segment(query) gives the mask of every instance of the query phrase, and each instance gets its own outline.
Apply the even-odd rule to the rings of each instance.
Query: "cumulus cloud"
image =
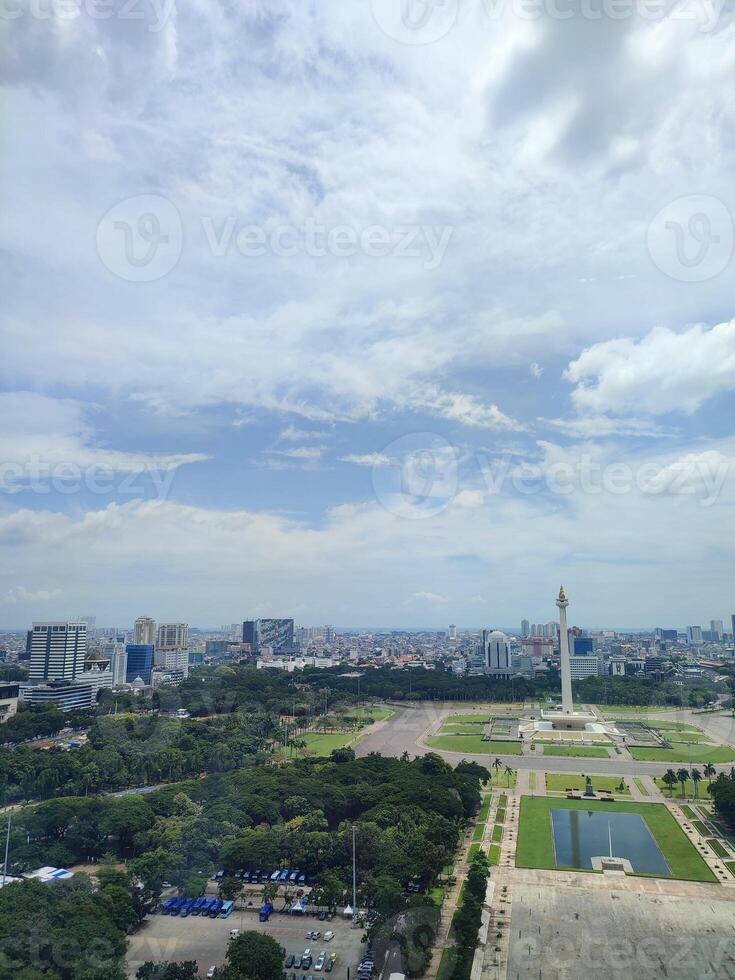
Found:
[[[392,465],[393,461],[389,456],[379,452],[371,452],[373,453],[355,454],[350,454],[340,457],[340,461],[346,462],[365,467],[383,467]]]
[[[679,332],[659,326],[639,340],[629,337],[599,343],[588,348],[567,367],[566,378],[576,386],[572,396],[578,409],[594,412],[613,412],[644,411],[655,415],[678,411],[693,413],[708,399],[721,392],[735,388],[735,319],[709,328],[698,323]]]

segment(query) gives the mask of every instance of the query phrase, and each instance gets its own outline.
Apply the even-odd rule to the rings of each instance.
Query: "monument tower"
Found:
[[[573,715],[573,705],[569,641],[566,612],[569,602],[565,594],[564,587],[561,585],[556,604],[559,609],[560,627],[560,650],[561,672],[562,711],[563,715]]]

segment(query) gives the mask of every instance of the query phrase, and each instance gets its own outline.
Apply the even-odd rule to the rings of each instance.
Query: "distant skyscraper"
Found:
[[[270,647],[274,653],[289,652],[293,650],[294,642],[294,619],[259,619],[258,624],[258,648]]]
[[[111,652],[111,668],[113,676],[112,682],[114,686],[123,686],[127,681],[127,653],[124,643],[116,642]]]
[[[485,671],[492,676],[500,678],[509,678],[513,674],[509,639],[502,631],[493,631],[483,630],[481,646]]]
[[[594,644],[592,637],[582,637],[576,636],[573,641],[573,656],[593,656]]]
[[[150,684],[154,657],[154,646],[151,644],[127,644],[126,649],[127,660],[126,679],[127,683],[132,683],[139,675],[145,684]]]
[[[324,639],[325,643],[330,644],[334,643],[336,639],[336,631],[334,627],[335,626],[327,625],[324,628]]]
[[[735,639],[735,614],[732,614],[731,619],[731,628],[733,636],[734,641]]]
[[[244,621],[242,625],[242,642],[251,645],[252,649],[257,648],[257,621],[251,621]]]
[[[171,623],[165,624],[163,623],[158,626],[156,646],[161,649],[185,649],[188,645],[188,625],[183,623]]]
[[[530,624],[527,619],[523,619],[521,623],[521,638],[527,638],[531,635],[530,630]]]
[[[702,631],[701,626],[687,626],[687,638],[690,645],[701,645],[703,641]]]
[[[716,641],[722,641],[724,634],[724,628],[723,621],[719,620],[710,620],[710,630],[713,636]]]
[[[133,635],[133,643],[139,645],[153,645],[156,641],[156,622],[151,618],[146,616],[142,616],[137,618],[134,624]]]
[[[29,681],[38,681],[58,679],[73,679],[83,673],[87,648],[87,622],[75,622],[50,621],[33,623],[31,642],[31,661],[29,671]]]

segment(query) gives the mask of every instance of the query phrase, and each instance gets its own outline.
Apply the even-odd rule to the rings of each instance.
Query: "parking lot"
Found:
[[[352,979],[364,947],[361,943],[362,929],[353,929],[350,922],[335,916],[332,922],[321,922],[313,915],[294,916],[274,912],[266,924],[259,921],[258,906],[241,911],[238,907],[227,919],[193,917],[181,918],[157,914],[148,917],[140,929],[130,939],[127,961],[127,976],[134,977],[139,966],[146,961],[166,961],[197,960],[202,977],[210,966],[224,963],[231,928],[265,932],[278,941],[288,954],[301,954],[310,946],[314,959],[322,949],[338,953],[332,973],[315,972],[313,967],[306,971],[284,971],[295,972],[299,978],[302,972],[311,973],[316,980],[346,980],[349,965]],[[305,935],[312,930],[318,930],[323,934],[328,930],[334,931],[334,938],[328,943],[323,940],[308,940]]]

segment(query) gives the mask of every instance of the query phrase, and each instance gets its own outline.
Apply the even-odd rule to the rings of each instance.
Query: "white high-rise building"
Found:
[[[188,645],[188,625],[183,623],[171,623],[167,624],[161,623],[158,628],[157,639],[156,644],[158,648],[169,649],[185,649]]]
[[[126,685],[127,663],[127,651],[124,643],[116,642],[110,652],[111,658],[112,681],[114,687]]]
[[[450,624],[448,628],[447,635],[447,639],[452,640],[457,640],[457,628],[455,624]]]
[[[188,654],[188,650],[179,648],[171,649],[161,649],[160,647],[155,650],[155,665],[166,670],[178,670],[183,672],[183,678],[188,677],[189,659]]]
[[[710,629],[714,639],[718,641],[722,641],[724,637],[724,625],[722,620],[710,620]]]
[[[156,641],[156,622],[151,618],[146,616],[142,616],[137,618],[134,624],[133,635],[133,643],[137,645],[154,645]]]
[[[491,631],[483,630],[482,635],[481,650],[483,658],[483,668],[486,673],[499,678],[511,678],[513,671],[510,648],[510,643],[506,634],[497,630]]]
[[[521,637],[525,639],[531,635],[530,630],[530,624],[527,619],[523,619],[521,623]]]
[[[74,679],[84,672],[87,649],[87,622],[46,621],[33,623],[31,639],[31,659],[29,671],[29,681],[34,682],[57,679]]]

